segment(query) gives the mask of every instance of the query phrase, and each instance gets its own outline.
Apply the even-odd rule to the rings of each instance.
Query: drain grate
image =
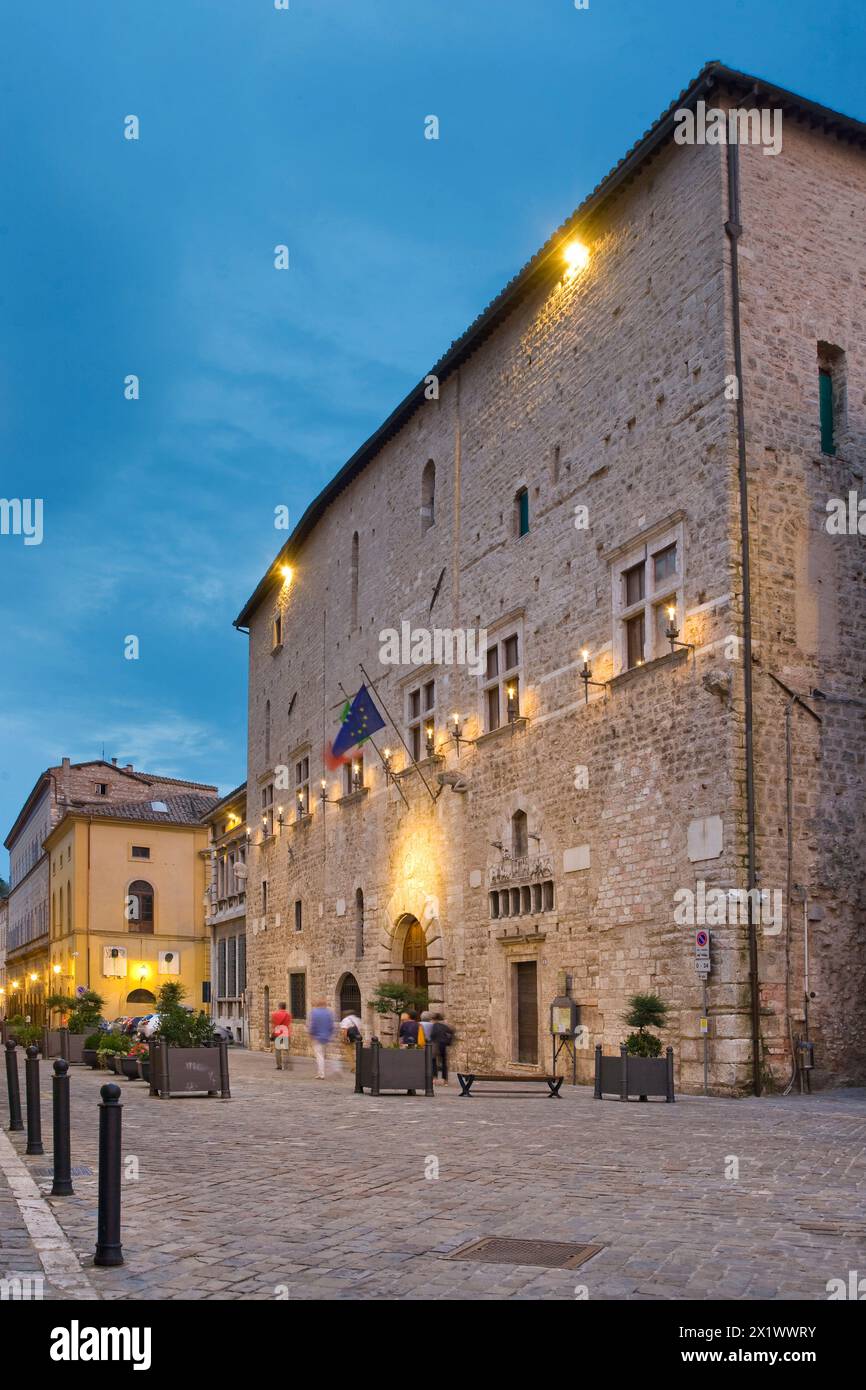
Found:
[[[72,1166],[71,1171],[71,1177],[88,1177],[93,1175],[93,1171],[90,1167],[84,1166]],[[53,1178],[54,1174],[52,1168],[34,1168],[31,1171],[34,1176],[44,1178]]]
[[[453,1253],[447,1258],[457,1260],[466,1260],[483,1263],[496,1263],[570,1269],[577,1268],[603,1249],[601,1245],[577,1244],[565,1242],[496,1237],[485,1237]]]

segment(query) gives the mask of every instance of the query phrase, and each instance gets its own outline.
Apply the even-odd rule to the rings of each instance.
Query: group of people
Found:
[[[398,1040],[400,1047],[425,1046],[429,1041],[433,1054],[433,1079],[446,1085],[448,1080],[448,1051],[454,1040],[454,1033],[441,1014],[425,1010],[419,1015],[413,1011],[402,1012],[399,1023]],[[307,1033],[312,1043],[317,1079],[325,1079],[327,1048],[337,1032],[334,1015],[325,1000],[316,1000],[307,1020]],[[290,1053],[293,1020],[284,1001],[271,1014],[271,1040],[274,1046],[277,1071],[287,1069],[291,1066]],[[347,1014],[338,1025],[349,1045],[362,1038],[362,1022],[355,1014]]]
[[[421,1012],[420,1019],[417,1013],[410,1010],[401,1015],[398,1033],[398,1040],[401,1047],[425,1046],[428,1041],[431,1045],[433,1052],[433,1079],[444,1084],[448,1082],[448,1051],[454,1040],[455,1034],[440,1013],[431,1013],[426,1010]]]

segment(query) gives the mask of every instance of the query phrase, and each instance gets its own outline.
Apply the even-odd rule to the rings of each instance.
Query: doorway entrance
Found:
[[[538,1010],[537,987],[537,961],[517,962],[514,967],[515,973],[517,1061],[525,1063],[538,1064]]]
[[[419,921],[414,917],[409,919],[403,946],[403,982],[419,989],[428,990],[427,945],[425,932]]]

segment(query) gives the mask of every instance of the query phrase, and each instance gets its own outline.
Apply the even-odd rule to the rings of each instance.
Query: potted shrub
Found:
[[[149,1053],[148,1044],[141,1042],[134,1042],[126,1055],[120,1058],[120,1065],[123,1075],[130,1079],[142,1079],[149,1080],[149,1071],[147,1076],[143,1075],[141,1064],[143,1059],[149,1059]]]
[[[396,1041],[390,1046],[382,1046],[378,1038],[373,1038],[368,1048],[356,1042],[355,1091],[360,1094],[367,1087],[374,1096],[385,1090],[398,1090],[413,1094],[420,1090],[429,1096],[433,1096],[432,1075],[432,1050],[430,1046],[401,1048]],[[382,1016],[394,1015],[396,1020],[405,1011],[419,1012],[427,1006],[427,991],[402,982],[394,981],[378,984],[371,1003],[374,1010]]]
[[[84,1064],[88,1065],[93,1069],[97,1069],[99,1065],[99,1044],[104,1034],[99,1031],[95,1031],[84,1039],[82,1051],[82,1059]]]
[[[43,1039],[43,1032],[42,1028],[25,1020],[24,1016],[19,1014],[10,1018],[8,1025],[8,1037],[20,1046],[25,1049],[34,1042],[41,1047]]]
[[[61,1025],[58,1029],[45,1029],[45,1056],[62,1056],[71,1063],[82,1063],[86,1036],[93,1033],[102,1022],[101,1011],[104,1005],[103,999],[94,991],[80,987],[74,996],[58,994],[49,996],[46,1000],[46,1007],[61,1014]]]
[[[109,1032],[101,1035],[98,1045],[98,1056],[100,1064],[104,1069],[117,1073],[117,1059],[127,1054],[130,1045],[129,1039],[121,1035]]]
[[[162,1098],[199,1093],[230,1098],[227,1049],[225,1041],[215,1039],[213,1024],[203,1011],[196,1012],[183,1006],[185,991],[179,982],[168,982],[160,988],[156,1008],[158,1023],[149,1046],[150,1095]]]
[[[650,1095],[662,1097],[668,1102],[674,1102],[673,1049],[669,1046],[662,1057],[662,1041],[648,1029],[666,1028],[669,1006],[655,993],[631,995],[623,1021],[632,1031],[621,1045],[619,1057],[602,1055],[601,1044],[596,1046],[595,1061],[595,1098],[602,1100],[604,1093],[616,1093],[622,1101],[635,1094],[644,1102]]]

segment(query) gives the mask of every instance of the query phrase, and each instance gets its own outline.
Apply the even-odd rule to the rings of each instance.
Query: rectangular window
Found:
[[[96,786],[96,794],[102,796],[106,796],[108,792],[108,788],[107,784],[103,783],[97,783]]]
[[[266,916],[268,909],[268,879],[263,879],[261,883],[262,910],[262,914]]]
[[[517,633],[511,633],[488,647],[486,659],[485,684],[483,694],[486,731],[492,731],[500,727],[510,715],[519,716],[519,707],[521,676],[520,641]]]
[[[643,663],[644,659],[645,635],[645,614],[641,612],[626,621],[627,657],[627,668],[630,669]]]
[[[273,618],[272,646],[275,651],[282,645],[282,619],[280,613]]]
[[[150,860],[150,847],[133,845],[131,848],[131,853],[133,858]]]
[[[521,537],[525,535],[529,532],[529,498],[527,489],[523,489],[518,495],[517,501],[518,515],[517,519],[518,523],[518,536]]]
[[[427,756],[428,729],[433,729],[435,725],[435,680],[429,680],[408,694],[408,711],[409,743],[414,761],[419,762]]]
[[[269,783],[261,789],[261,806],[263,835],[266,839],[274,834],[273,784]]]
[[[310,808],[309,763],[309,756],[305,756],[296,762],[295,772],[296,788],[296,808],[298,818],[308,815]]]
[[[237,958],[236,954],[237,938],[232,937],[227,939],[227,978],[226,991],[229,998],[235,997],[237,992]]]
[[[299,899],[294,902],[294,928],[295,932],[301,932],[303,927],[303,919],[302,900]]]
[[[348,796],[364,788],[364,762],[362,754],[351,757],[351,761],[345,764],[343,769],[344,787],[344,795]]]
[[[245,934],[238,935],[237,962],[237,989],[239,995],[244,993],[246,989],[246,938]]]
[[[289,987],[290,1009],[293,1020],[304,1020],[306,1016],[306,979],[305,974],[300,972],[294,973],[289,974]]]
[[[832,373],[826,369],[821,369],[819,375],[821,452],[832,455],[836,453],[835,433],[834,386]]]
[[[226,994],[227,960],[227,944],[225,938],[218,940],[217,947],[217,992],[218,998],[224,998]]]
[[[669,653],[669,641],[666,635],[669,606],[681,613],[683,575],[682,558],[682,528],[678,525],[648,543],[621,553],[623,558],[613,571],[613,604],[615,628],[614,656],[615,672],[632,669]],[[643,556],[636,563],[636,555]]]

